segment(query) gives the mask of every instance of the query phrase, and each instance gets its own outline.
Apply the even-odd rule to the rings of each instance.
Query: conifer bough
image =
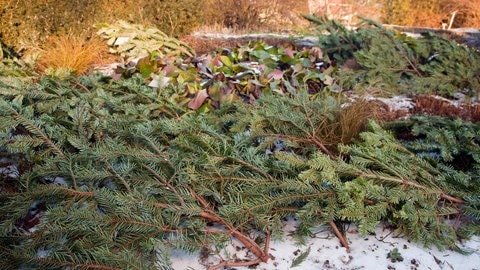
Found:
[[[283,220],[294,215],[300,222],[296,234],[310,235],[309,228],[320,225],[330,225],[344,246],[349,248],[338,224],[354,222],[362,234],[371,233],[380,222],[390,224],[415,241],[454,249],[457,239],[479,232],[479,206],[477,173],[449,167],[445,160],[433,160],[405,146],[369,118],[364,105],[342,107],[334,95],[327,93],[308,94],[302,89],[265,93],[251,104],[234,102],[209,113],[188,111],[172,97],[185,89],[147,87],[141,77],[135,76],[127,80],[112,81],[102,77],[90,76],[61,81],[44,77],[36,84],[25,87],[2,88],[0,92],[0,146],[21,169],[19,178],[14,180],[13,191],[0,194],[0,269],[36,268],[62,269],[69,268],[102,269],[169,269],[168,249],[181,248],[188,251],[205,250],[210,254],[220,254],[219,245],[235,237],[257,257],[247,262],[224,258],[213,269],[255,264],[269,260],[269,239],[282,235]],[[478,166],[478,145],[469,143],[473,167]],[[27,226],[34,209],[42,214],[37,224]],[[467,222],[452,225],[445,221],[445,217],[454,217]],[[478,137],[477,130],[468,130],[470,135],[458,138]]]

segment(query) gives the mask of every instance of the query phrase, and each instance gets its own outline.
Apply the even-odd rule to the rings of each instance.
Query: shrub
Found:
[[[204,11],[203,20],[204,24],[209,27],[214,26],[218,26],[231,29],[240,30],[282,30],[286,26],[293,27],[291,26],[302,24],[300,14],[309,12],[305,1],[279,0],[259,0],[255,1],[249,0],[229,0],[223,1],[220,8],[217,0],[203,0]]]
[[[147,0],[134,1],[130,0],[90,0],[78,1],[60,0],[56,1],[48,0],[44,1],[35,0],[31,1],[10,1],[5,5],[0,5],[0,37],[7,45],[12,47],[19,53],[36,47],[53,35],[61,36],[68,34],[74,36],[85,36],[92,35],[95,23],[112,23],[120,19],[146,25],[153,25],[169,35],[180,36],[191,31],[198,25],[201,19],[200,12],[200,1],[188,0],[155,0],[151,1]]]
[[[452,13],[456,11],[456,15],[452,27],[480,27],[480,9],[478,3],[475,1],[463,0],[454,1],[444,0],[426,0],[422,1],[406,0],[392,0],[390,1],[383,1],[383,21],[387,23],[411,26],[426,26],[438,28],[441,26],[442,21],[445,22],[451,19]]]

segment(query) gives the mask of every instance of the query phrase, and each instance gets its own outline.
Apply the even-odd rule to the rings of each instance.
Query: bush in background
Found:
[[[218,27],[240,30],[256,30],[260,29],[265,30],[279,30],[288,25],[290,27],[296,25],[305,25],[306,21],[302,20],[300,14],[309,12],[307,1],[289,0],[227,0],[223,1],[213,0],[203,0],[204,24],[207,26],[220,26]]]
[[[180,36],[189,32],[200,24],[201,18],[200,1],[190,0],[87,0],[80,1],[60,0],[47,0],[17,1],[3,0],[4,4],[0,4],[0,39],[7,45],[14,48],[17,52],[22,53],[30,49],[36,48],[44,42],[51,36],[69,35],[74,36],[86,36],[95,34],[94,24],[102,22],[111,23],[121,20],[154,26],[169,35]]]
[[[452,1],[450,0],[425,0],[421,1],[411,0],[383,0],[383,22],[393,24],[409,26],[422,26],[440,28],[442,23],[448,23],[452,16],[452,13],[456,11],[456,14],[452,24],[452,28],[465,27],[480,27],[480,6],[477,1],[463,0]]]

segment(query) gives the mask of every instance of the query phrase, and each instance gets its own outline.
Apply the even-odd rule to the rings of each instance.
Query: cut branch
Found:
[[[259,245],[252,239],[236,229],[235,227],[229,224],[215,213],[211,211],[205,211],[199,214],[201,215],[199,216],[211,222],[215,222],[220,224],[226,227],[230,234],[238,240],[249,250],[262,262],[266,262],[270,259],[268,253],[261,249]],[[269,240],[268,236],[265,240]]]
[[[330,221],[329,224],[332,228],[334,232],[339,240],[342,246],[346,248],[347,252],[350,252],[350,249],[348,244],[344,236],[340,231],[336,225],[333,221]]]
[[[186,205],[185,202],[180,194],[174,186],[172,185],[165,179],[160,175],[153,169],[150,167],[146,165],[144,165],[142,166],[155,176],[155,178],[159,180],[162,184],[174,192],[178,199],[181,205],[184,206]]]
[[[211,208],[205,199],[189,187],[187,187],[200,204],[204,209],[199,215],[202,218],[210,222],[218,223],[222,225],[227,229],[230,234],[238,240],[249,250],[262,262],[268,262],[269,258],[268,250],[262,250],[260,246],[252,239],[248,236],[239,231],[239,230],[227,222],[216,213],[209,208]],[[267,234],[266,241],[266,249],[269,245],[270,238],[269,234]]]

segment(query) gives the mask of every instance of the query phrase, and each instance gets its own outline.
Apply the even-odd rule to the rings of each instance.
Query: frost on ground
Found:
[[[236,267],[237,270],[255,269],[264,270],[278,270],[295,269],[310,270],[325,269],[352,270],[357,269],[416,270],[431,269],[480,270],[480,237],[476,236],[468,241],[458,243],[459,247],[472,253],[468,255],[463,255],[454,251],[441,251],[434,247],[424,247],[420,244],[411,242],[402,237],[398,237],[389,229],[379,226],[373,234],[363,237],[359,235],[353,224],[346,228],[346,234],[350,247],[350,253],[343,248],[333,233],[326,227],[318,227],[313,231],[313,237],[308,239],[305,245],[298,245],[288,232],[294,230],[294,221],[286,221],[285,226],[285,234],[283,240],[272,240],[270,248],[271,259],[266,263],[262,263],[254,267]],[[177,250],[171,253],[171,259],[175,270],[193,269],[198,270],[205,269],[219,263],[218,258],[211,257],[207,259],[201,259],[199,254],[189,254]],[[233,241],[224,248],[224,253],[233,258],[242,259],[255,258],[238,243]],[[303,260],[298,258],[307,255]]]

